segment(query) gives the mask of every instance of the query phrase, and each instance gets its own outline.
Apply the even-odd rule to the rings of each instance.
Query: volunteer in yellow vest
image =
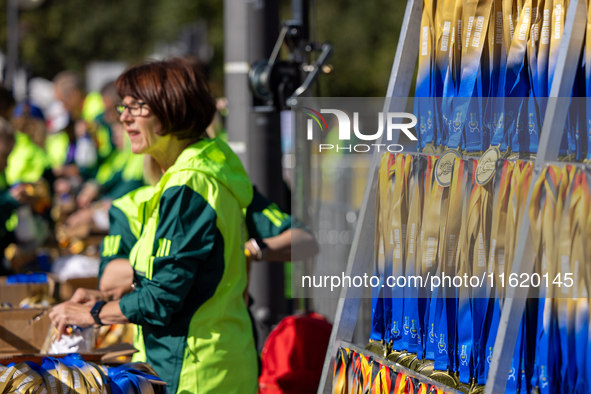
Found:
[[[245,224],[242,211],[252,201],[252,186],[238,158],[224,142],[202,138],[215,112],[215,103],[202,76],[196,74],[185,60],[175,59],[169,61],[149,63],[128,70],[117,81],[118,92],[123,99],[120,118],[130,136],[133,153],[149,154],[157,161],[164,173],[151,198],[140,205],[137,216],[142,224],[141,234],[130,255],[130,261],[134,269],[135,286],[111,292],[88,291],[87,302],[97,301],[92,307],[80,303],[66,302],[52,309],[50,317],[61,336],[68,325],[89,326],[97,323],[112,324],[132,322],[142,326],[147,360],[167,383],[170,393],[255,393],[257,389],[257,369],[255,348],[248,314],[242,297],[247,280],[244,250]]]
[[[33,183],[39,181],[43,176],[50,184],[54,180],[49,160],[44,148],[45,136],[46,133],[44,116],[41,110],[27,101],[23,101],[16,106],[13,115],[13,123],[17,129],[15,136],[15,146],[8,159],[8,165],[6,171],[6,177],[9,184],[13,184],[26,182]]]
[[[129,139],[124,130],[122,124],[112,124],[112,138],[115,148],[111,154],[99,167],[94,179],[87,181],[77,197],[77,204],[79,208],[88,208],[92,201],[99,199],[107,199],[111,200],[119,198],[145,184],[143,172],[144,160],[144,155],[137,155],[132,153]]]
[[[108,130],[96,126],[94,121],[105,109],[101,94],[95,91],[85,94],[81,78],[74,71],[62,71],[54,79],[55,95],[57,100],[61,101],[69,116],[70,124],[63,130],[48,136],[46,143],[47,152],[53,168],[57,176],[71,174],[72,170],[66,166],[74,164],[85,164],[80,169],[83,176],[87,178],[96,171],[96,167],[110,155],[113,148],[109,137]],[[94,163],[80,163],[75,154],[82,136],[89,134],[95,145],[93,154],[95,158]]]
[[[16,242],[16,240],[13,233],[18,223],[18,218],[16,212],[16,208],[30,201],[27,193],[27,185],[23,184],[17,185],[10,188],[6,178],[5,172],[8,162],[8,158],[15,144],[15,132],[13,127],[5,118],[0,117],[0,255],[4,255],[5,248],[10,244]],[[3,264],[0,264],[0,275],[6,275],[12,273],[5,268]]]

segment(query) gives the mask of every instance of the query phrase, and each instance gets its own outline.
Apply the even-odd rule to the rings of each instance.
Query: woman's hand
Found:
[[[92,307],[96,302],[101,301],[109,301],[110,297],[106,293],[99,290],[88,289],[78,288],[68,302],[76,304],[81,304]]]
[[[49,313],[52,324],[57,329],[58,333],[57,339],[60,340],[62,335],[66,333],[67,326],[74,325],[81,327],[88,327],[96,324],[90,313],[92,306],[85,305],[69,301],[67,301],[52,308]]]

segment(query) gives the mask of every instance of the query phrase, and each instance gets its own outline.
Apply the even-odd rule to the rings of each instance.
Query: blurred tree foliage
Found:
[[[20,46],[20,62],[31,70],[32,74],[51,79],[58,72],[65,69],[72,69],[83,71],[87,62],[95,60],[115,60],[136,61],[152,49],[151,42],[152,31],[150,27],[153,23],[156,0],[103,0],[99,1],[77,0],[47,0],[39,8],[29,11],[21,11],[19,20]],[[1,28],[0,43],[5,51],[6,35],[6,14],[1,12]],[[6,10],[6,0],[1,0],[0,10]]]
[[[155,41],[174,41],[183,27],[198,20],[206,20],[208,27],[208,39],[214,50],[214,56],[209,67],[209,73],[216,94],[223,94],[223,0],[47,0],[36,10],[20,11],[20,61],[35,75],[50,79],[58,72],[65,69],[83,70],[88,61],[101,60],[119,60],[134,63],[153,53]],[[334,46],[334,53],[330,63],[334,66],[333,74],[322,77],[320,93],[324,96],[384,96],[386,89],[405,6],[404,0],[316,0],[315,23],[319,42],[330,41]],[[6,0],[0,0],[0,47],[4,52],[6,48]],[[281,0],[281,19],[290,19],[290,1]]]
[[[317,0],[317,26],[319,42],[329,41],[333,44],[334,50],[330,63],[334,67],[333,72],[320,78],[320,95],[330,97],[381,97],[385,96],[406,5],[405,0],[373,0],[369,1],[347,0]]]

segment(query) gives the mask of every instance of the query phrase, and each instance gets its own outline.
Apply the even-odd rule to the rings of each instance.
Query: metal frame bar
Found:
[[[579,57],[581,52],[586,24],[586,4],[584,0],[571,0],[567,14],[553,82],[548,101],[539,146],[525,208],[516,249],[512,273],[532,273],[534,264],[532,240],[530,230],[530,222],[528,212],[533,190],[532,184],[539,177],[544,166],[558,158],[561,137],[568,112],[568,106],[559,104],[559,97],[567,98],[571,96]],[[522,320],[529,289],[518,287],[508,287],[501,316],[490,369],[484,394],[491,394],[505,392],[509,371],[520,325],[514,323]]]
[[[384,106],[385,112],[391,110],[391,97],[408,97],[418,55],[422,0],[407,0],[407,4],[398,44],[391,73]],[[371,269],[371,259],[367,257],[374,254],[375,205],[377,178],[381,153],[374,152],[353,241],[350,252],[345,275],[352,276],[361,276]],[[351,342],[358,315],[363,288],[348,288],[344,287],[341,291],[327,353],[325,359],[318,394],[331,393],[333,361],[339,346],[343,342]],[[398,142],[400,131],[393,133],[393,143]],[[386,138],[385,132],[381,138]],[[404,110],[403,107],[395,110]]]

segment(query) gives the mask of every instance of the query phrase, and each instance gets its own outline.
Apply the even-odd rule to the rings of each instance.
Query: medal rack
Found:
[[[422,0],[408,0],[385,99],[384,112],[401,112],[405,110],[399,100],[391,102],[391,97],[408,97],[418,57],[422,6]],[[521,320],[529,288],[508,287],[501,315],[490,368],[484,394],[492,394],[505,392],[511,361],[518,336],[519,324],[509,324]],[[570,97],[576,73],[577,61],[582,49],[587,20],[586,4],[584,0],[571,0],[568,8],[553,81],[549,97]],[[381,154],[376,151],[373,156],[356,229],[345,272],[350,277],[361,276],[371,270],[373,261],[366,256],[373,256],[376,220],[375,211],[377,180]],[[317,394],[328,394],[332,392],[332,376],[336,354],[340,346],[350,348],[361,353],[368,354],[351,343],[359,312],[363,288],[342,288],[337,306],[337,310]],[[556,164],[559,154],[559,143],[567,117],[568,107],[558,105],[558,100],[548,100],[547,106],[524,212],[528,212],[533,190],[533,183],[540,175],[544,167],[549,164]],[[519,232],[519,242],[516,247],[512,273],[533,273],[534,259],[523,258],[533,254],[529,215],[524,214]],[[386,365],[392,365],[406,373],[413,372],[371,353],[373,358]],[[432,383],[431,379],[415,373],[413,376],[426,383]],[[394,131],[392,144],[399,141],[400,131]],[[446,386],[444,392],[456,392]],[[560,161],[559,165],[568,164]]]

